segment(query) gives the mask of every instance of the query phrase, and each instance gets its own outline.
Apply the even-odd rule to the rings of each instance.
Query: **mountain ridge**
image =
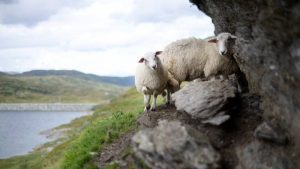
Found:
[[[128,88],[133,85],[133,76],[125,77],[99,76],[92,74],[88,74],[74,70],[33,70],[25,72],[12,74],[8,72],[0,72],[0,103],[54,103],[58,102],[67,103],[105,103],[112,99],[116,98]]]
[[[84,73],[76,70],[32,70],[30,71],[26,71],[21,73],[15,74],[11,74],[4,72],[0,72],[0,75],[12,76],[17,77],[26,77],[35,76],[39,77],[48,76],[67,76],[84,80],[94,81],[95,82],[108,83],[126,87],[133,86],[134,84],[134,76],[127,76],[123,77],[113,76],[101,76],[93,74],[88,73]]]

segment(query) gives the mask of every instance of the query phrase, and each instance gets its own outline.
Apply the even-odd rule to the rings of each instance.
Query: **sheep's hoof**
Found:
[[[150,110],[150,106],[146,106],[144,110],[146,112],[148,112]]]
[[[156,111],[156,108],[151,108],[151,111]]]

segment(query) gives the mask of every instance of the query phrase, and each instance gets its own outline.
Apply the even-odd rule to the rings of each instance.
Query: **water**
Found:
[[[0,159],[2,159],[17,155],[22,155],[27,153],[33,150],[37,146],[49,141],[45,135],[41,135],[40,132],[53,128],[62,124],[68,123],[72,120],[76,118],[88,114],[84,112],[0,112]]]

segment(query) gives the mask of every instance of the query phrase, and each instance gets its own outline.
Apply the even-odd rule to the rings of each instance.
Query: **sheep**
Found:
[[[168,80],[168,73],[167,69],[163,66],[159,57],[157,56],[162,53],[160,52],[162,51],[159,51],[155,52],[151,52],[147,53],[140,59],[138,64],[136,68],[135,80],[135,84],[137,91],[143,94],[144,96],[145,111],[149,111],[150,107],[150,103],[151,95],[153,95],[153,99],[151,107],[151,111],[155,111],[156,107],[156,100],[158,95],[163,93],[166,87]]]
[[[229,33],[222,33],[215,37],[210,37],[205,40],[193,38],[184,39],[176,41],[166,46],[163,52],[160,56],[162,62],[167,68],[169,72],[174,78],[168,81],[174,81],[172,82],[177,81],[179,86],[183,81],[189,81],[193,80],[197,78],[209,78],[218,75],[223,75],[226,77],[229,75],[239,71],[239,69],[235,61],[231,55],[227,54],[228,49],[226,48],[229,43],[232,39],[236,39],[236,36],[234,36]],[[179,89],[181,87],[168,84],[168,95]],[[170,91],[170,87],[172,91]]]
[[[225,32],[218,34],[218,36],[214,37],[213,36],[206,38],[208,42],[215,43],[216,43],[218,48],[219,54],[223,56],[227,54],[228,50],[231,50],[232,49],[232,45],[231,47],[233,41],[231,40],[236,40],[234,39],[238,38],[230,33]]]

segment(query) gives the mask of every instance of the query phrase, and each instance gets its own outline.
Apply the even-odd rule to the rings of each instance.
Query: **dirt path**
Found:
[[[132,131],[123,135],[112,143],[107,146],[98,154],[94,160],[94,164],[99,168],[105,168],[103,167],[110,164],[113,162],[117,162],[120,166],[124,165],[126,166],[124,159],[128,154],[126,154],[125,150],[129,147],[130,143],[130,140],[134,133],[134,131]]]

